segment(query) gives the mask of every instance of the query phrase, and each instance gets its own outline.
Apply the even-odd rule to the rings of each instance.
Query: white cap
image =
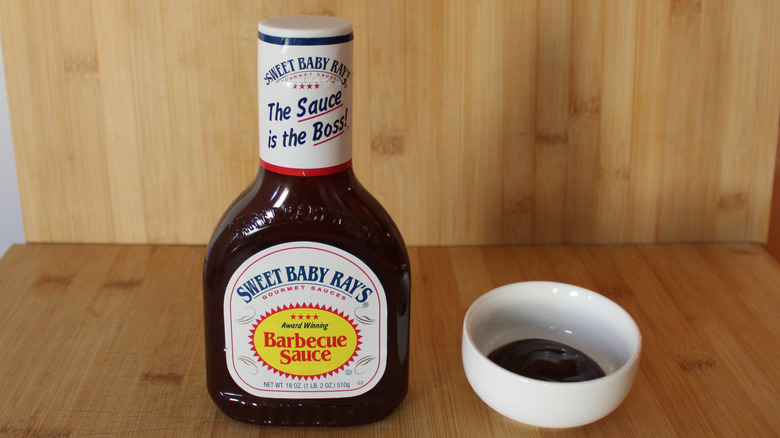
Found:
[[[267,36],[281,38],[326,38],[343,36],[352,34],[352,25],[350,21],[340,18],[325,16],[303,16],[291,16],[275,17],[263,20],[258,25],[258,30],[260,34]]]

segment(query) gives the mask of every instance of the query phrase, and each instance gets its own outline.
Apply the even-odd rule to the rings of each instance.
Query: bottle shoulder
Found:
[[[261,171],[256,181],[237,198],[225,213],[217,226],[208,248],[206,256],[206,262],[218,263],[236,253],[249,251],[254,252],[278,243],[309,240],[333,245],[349,251],[356,250],[373,253],[378,257],[396,259],[396,263],[408,263],[404,242],[395,224],[382,206],[355,178],[350,169],[342,175],[331,177],[285,177]]]

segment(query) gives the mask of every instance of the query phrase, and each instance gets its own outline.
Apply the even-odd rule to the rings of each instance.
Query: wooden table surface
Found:
[[[413,274],[411,385],[409,395],[397,412],[379,423],[347,429],[271,428],[238,423],[221,414],[206,394],[200,273],[204,247],[194,246],[48,245],[15,245],[0,261],[0,436],[255,436],[269,434],[276,436],[535,436],[558,435],[595,436],[777,436],[780,432],[780,265],[758,244],[631,246],[523,247],[410,247]],[[470,303],[483,292],[502,284],[528,280],[551,280],[575,284],[601,292],[621,304],[636,320],[644,336],[643,356],[635,384],[626,401],[613,413],[595,424],[562,431],[536,428],[513,422],[492,411],[477,398],[465,379],[460,360],[461,321]]]

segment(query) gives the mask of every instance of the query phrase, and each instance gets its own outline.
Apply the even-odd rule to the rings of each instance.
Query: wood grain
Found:
[[[780,154],[777,154],[775,164],[775,172],[773,182],[773,186],[771,208],[769,233],[766,244],[767,251],[780,261]],[[780,136],[778,136],[777,145],[777,150],[780,151]]]
[[[205,384],[200,268],[205,248],[197,246],[45,245],[15,245],[0,261],[0,388],[0,436],[255,436],[262,434],[284,437],[317,436],[530,436],[776,436],[780,431],[776,416],[780,403],[780,353],[775,347],[780,341],[779,299],[780,265],[756,244],[536,247],[410,247],[413,278],[410,393],[397,412],[379,423],[346,429],[268,428],[237,423],[220,413],[207,395]],[[643,335],[643,354],[635,385],[625,402],[612,414],[593,425],[562,431],[539,429],[513,422],[490,410],[471,390],[460,365],[461,321],[470,303],[484,292],[499,285],[526,280],[550,280],[577,284],[600,292],[623,306],[636,320]]]
[[[340,15],[355,22],[355,167],[360,178],[395,217],[408,243],[424,245],[767,241],[780,109],[780,7],[768,0],[536,1],[459,2],[446,0],[375,2],[351,0],[280,2],[239,0],[228,3],[112,0],[77,0],[53,3],[40,0],[0,1],[0,26],[26,237],[37,242],[205,243],[224,208],[253,178],[257,168],[256,22],[268,16],[298,13]]]

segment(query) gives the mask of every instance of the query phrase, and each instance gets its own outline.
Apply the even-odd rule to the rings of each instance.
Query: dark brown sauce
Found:
[[[581,351],[570,346],[550,340],[540,339],[525,339],[512,342],[502,346],[491,352],[488,356],[490,360],[511,372],[538,380],[554,382],[578,382],[590,380],[605,376],[604,372],[594,360]]]
[[[386,417],[401,403],[407,393],[408,377],[410,282],[409,260],[401,235],[384,209],[359,183],[351,168],[331,175],[311,177],[287,176],[261,168],[256,180],[230,207],[219,223],[207,251],[204,270],[204,296],[207,384],[210,395],[219,408],[231,417],[245,422],[274,425],[311,425],[342,426],[367,423]],[[223,303],[226,285],[236,268],[252,254],[279,243],[298,240],[320,242],[344,249],[362,260],[377,274],[385,289],[388,307],[387,358],[386,370],[378,384],[365,394],[348,398],[318,399],[277,399],[257,397],[241,390],[231,377],[226,366]]]

